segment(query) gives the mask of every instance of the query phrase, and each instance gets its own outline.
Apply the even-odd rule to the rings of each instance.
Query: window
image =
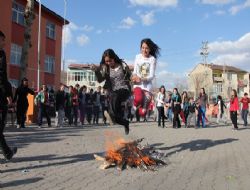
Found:
[[[96,80],[95,75],[95,73],[91,71],[91,72],[88,73],[88,79],[86,80],[91,81],[95,81]]]
[[[227,79],[230,81],[232,81],[232,73],[228,73],[227,75]]]
[[[55,39],[55,24],[51,23],[52,22],[47,22],[46,29],[46,35],[48,38]]]
[[[10,60],[11,64],[20,65],[21,65],[21,59],[22,51],[22,47],[16,44],[11,44],[11,58]]]
[[[45,58],[45,72],[54,73],[55,59],[53,56],[48,56],[48,54]]]
[[[222,83],[217,83],[213,85],[213,89],[216,94],[218,94],[222,93]]]
[[[73,72],[73,80],[76,81],[83,81],[84,77],[83,79],[84,75],[83,77],[83,72],[79,71],[80,72]]]
[[[12,7],[12,21],[21,25],[24,25],[25,24],[24,15],[24,7],[21,5],[15,2],[13,2]]]

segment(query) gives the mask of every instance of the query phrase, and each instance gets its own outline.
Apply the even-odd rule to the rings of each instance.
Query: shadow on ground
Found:
[[[2,170],[1,169],[1,173],[12,172],[26,170],[31,170],[41,168],[48,168],[52,166],[59,166],[63,165],[64,166],[68,164],[72,164],[80,162],[93,160],[95,159],[93,155],[95,154],[99,155],[103,155],[105,153],[103,152],[99,152],[97,153],[93,153],[81,154],[70,156],[63,156],[59,157],[55,155],[42,155],[31,157],[22,157],[12,158],[14,159],[10,161],[14,163],[21,162],[33,162],[37,161],[36,163],[32,163],[32,165],[25,166],[25,167]]]
[[[22,180],[18,180],[12,181],[6,183],[2,183],[0,184],[0,188],[14,187],[18,188],[15,186],[25,185],[38,182],[39,181],[43,179],[43,178],[38,177],[36,178],[31,178]]]
[[[217,140],[203,139],[193,140],[189,142],[185,143],[183,143],[176,145],[168,147],[162,147],[158,148],[161,150],[165,150],[166,152],[166,156],[169,156],[176,153],[177,152],[179,152],[187,150],[194,151],[205,150],[212,147],[224,144],[231,143],[235,141],[238,141],[238,139],[230,138],[227,139]],[[170,152],[167,151],[170,150]],[[175,150],[172,150],[173,149]]]
[[[119,126],[111,126],[113,127],[100,125],[96,126],[86,125],[83,127],[71,127],[55,128],[51,128],[45,127],[47,128],[28,127],[24,129],[20,129],[9,127],[6,128],[5,136],[7,141],[10,146],[16,146],[19,148],[23,148],[33,143],[42,143],[57,142],[66,138],[74,136],[81,136],[81,131],[90,131],[98,129],[99,130],[103,130],[109,128],[119,128]]]

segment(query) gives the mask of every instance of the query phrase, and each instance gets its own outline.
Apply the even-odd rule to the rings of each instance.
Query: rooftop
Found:
[[[223,65],[217,65],[212,63],[210,64],[201,64],[205,66],[205,65],[209,66],[212,70],[218,70],[225,71],[223,70],[227,71],[236,72],[248,73],[248,72],[239,68],[233,66]]]
[[[42,11],[43,11],[49,14],[54,16],[63,23],[64,23],[65,20],[65,24],[69,24],[69,21],[65,19],[61,16],[56,13],[48,8],[42,4],[41,3],[41,7]],[[36,0],[35,1],[35,6],[39,6],[39,2]]]
[[[94,64],[92,63],[81,63],[83,64],[77,63],[71,63],[73,64],[69,64],[68,68],[71,69],[90,69],[90,66]],[[131,71],[132,69],[133,71],[134,66],[132,65],[128,65]],[[93,65],[99,66],[99,64],[95,64]]]

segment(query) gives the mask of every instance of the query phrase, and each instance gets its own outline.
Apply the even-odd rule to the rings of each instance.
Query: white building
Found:
[[[96,90],[98,86],[103,86],[104,84],[104,82],[100,83],[98,83],[94,72],[90,69],[91,64],[71,64],[68,66],[67,73],[67,85],[70,86],[70,85],[74,86],[77,84],[79,84],[81,86],[86,85],[88,90],[92,88],[94,90]],[[129,65],[130,70],[133,70],[133,66],[131,66]],[[99,66],[99,65],[96,64],[94,65]]]

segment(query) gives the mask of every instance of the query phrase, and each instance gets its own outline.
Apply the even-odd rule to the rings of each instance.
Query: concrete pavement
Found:
[[[170,128],[159,128],[155,122],[142,123],[131,123],[131,133],[127,136],[124,135],[124,129],[119,126],[108,127],[104,126],[71,127],[59,128],[38,128],[35,126],[24,129],[17,129],[8,127],[5,134],[7,139],[10,144],[18,146],[18,152],[14,159],[10,162],[5,162],[1,155],[0,182],[0,187],[5,189],[34,190],[51,190],[63,189],[70,190],[80,189],[89,190],[117,190],[121,189],[146,190],[183,190],[250,190],[250,128],[244,128],[240,124],[240,130],[232,132],[231,125],[225,126],[220,126],[212,125],[208,128],[201,129],[187,128],[176,129]],[[169,161],[169,165],[154,172],[144,172],[138,169],[127,169],[120,171],[115,168],[110,168],[106,170],[100,170],[99,167],[101,163],[93,158],[93,153],[102,154],[105,150],[105,140],[110,132],[128,140],[132,140],[144,137],[145,142],[155,146],[165,153]]]

